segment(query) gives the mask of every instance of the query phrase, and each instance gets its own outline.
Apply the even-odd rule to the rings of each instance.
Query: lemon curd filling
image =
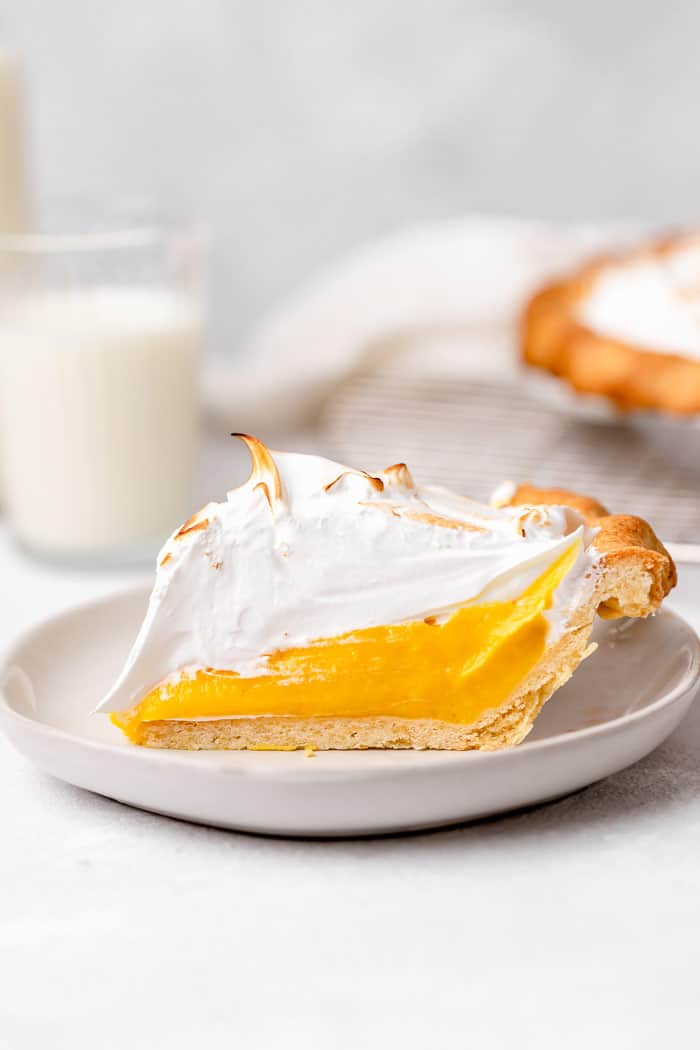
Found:
[[[546,645],[549,626],[545,611],[551,607],[553,595],[575,562],[581,548],[580,541],[573,544],[515,600],[464,605],[441,623],[432,618],[395,625],[373,627],[266,654],[264,674],[246,678],[233,671],[207,668],[159,684],[130,710],[112,714],[111,719],[134,741],[139,743],[142,723],[176,719],[229,718],[238,716],[345,717],[355,718],[387,716],[468,724],[505,702],[541,658]]]

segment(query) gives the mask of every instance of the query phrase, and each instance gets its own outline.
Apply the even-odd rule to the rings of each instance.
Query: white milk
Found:
[[[25,230],[27,225],[27,209],[22,112],[19,68],[12,55],[0,46],[0,235],[7,232],[16,233]],[[3,467],[0,462],[0,506],[4,501]]]
[[[24,543],[43,553],[72,556],[144,552],[153,548],[192,511],[191,490],[197,423],[197,378],[201,325],[199,311],[188,300],[162,289],[102,287],[27,295],[0,314],[0,442],[4,455],[5,505],[16,533]]]
[[[16,63],[10,54],[0,48],[0,233],[25,230],[27,219],[26,184],[25,176],[19,70]]]

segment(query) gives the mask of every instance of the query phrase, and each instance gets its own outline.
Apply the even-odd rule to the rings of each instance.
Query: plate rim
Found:
[[[92,609],[139,596],[147,599],[151,589],[150,585],[134,584],[94,598],[81,601],[41,618],[23,629],[0,650],[0,724],[4,729],[6,722],[15,722],[21,730],[37,735],[58,738],[63,742],[107,754],[130,756],[136,761],[167,761],[170,765],[189,764],[193,752],[174,749],[154,749],[95,739],[64,729],[17,711],[5,694],[5,684],[12,669],[13,654],[31,642],[32,636],[59,624],[68,618],[83,615]],[[431,751],[406,749],[406,755],[415,758],[426,753],[439,754],[456,763],[464,762],[504,761],[518,754],[540,752],[623,731],[630,725],[653,716],[687,696],[700,680],[700,637],[688,621],[673,609],[663,608],[653,615],[673,620],[683,631],[691,650],[690,663],[681,680],[671,689],[640,709],[625,713],[603,723],[557,734],[542,740],[524,741],[515,747],[489,751]],[[410,764],[401,767],[379,766],[375,770],[363,769],[362,775],[386,773],[391,776],[410,769]],[[265,773],[284,777],[291,773],[288,765],[275,770],[272,766]],[[347,774],[347,770],[326,769],[322,772],[331,779]],[[241,774],[257,772],[257,767],[247,770],[241,766]],[[193,754],[221,754],[226,752],[202,751]],[[316,775],[322,771],[316,767]]]

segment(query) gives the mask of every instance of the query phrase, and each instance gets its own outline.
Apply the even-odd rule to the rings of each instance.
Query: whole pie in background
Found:
[[[634,250],[598,257],[571,274],[540,289],[529,301],[523,314],[521,350],[524,361],[562,379],[578,392],[606,397],[622,411],[648,410],[688,416],[700,413],[700,232],[665,237]]]

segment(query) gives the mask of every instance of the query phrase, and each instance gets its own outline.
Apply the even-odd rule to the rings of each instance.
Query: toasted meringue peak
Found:
[[[252,485],[254,490],[262,490],[271,509],[283,502],[283,490],[280,475],[272,455],[265,445],[258,438],[242,433],[232,433],[231,436],[242,440],[246,445],[250,453],[252,461],[252,472],[246,484]]]
[[[371,507],[384,513],[397,517],[423,523],[440,528],[459,529],[476,532],[487,532],[487,527],[477,523],[434,513],[428,509],[422,510],[410,508],[399,507],[392,503],[380,501],[362,502],[362,506]]]
[[[382,492],[384,489],[384,483],[382,479],[360,470],[349,470],[344,470],[333,480],[324,486],[324,491],[328,492],[338,484],[348,477],[359,477],[364,479],[374,491]]]
[[[174,535],[174,539],[179,539],[187,535],[192,532],[204,530],[208,525],[209,521],[203,514],[202,510],[187,520]]]
[[[257,439],[243,436],[254,462],[249,482],[229,492],[224,503],[209,503],[167,541],[159,555],[156,579],[146,618],[120,678],[99,709],[123,711],[169,675],[210,667],[246,676],[266,673],[267,653],[302,646],[369,627],[417,621],[438,622],[462,605],[516,599],[567,550],[579,550],[574,566],[561,585],[547,614],[553,633],[562,631],[579,589],[593,586],[591,568],[597,556],[590,546],[592,534],[576,511],[552,505],[542,515],[522,506],[495,509],[439,488],[415,485],[402,463],[376,476],[315,456],[269,451]]]
[[[387,467],[384,472],[385,476],[390,487],[411,491],[415,490],[415,483],[412,476],[405,463],[401,462]]]
[[[266,482],[262,481],[257,483],[254,487],[254,491],[261,491],[265,497],[266,500],[271,510],[273,509],[273,505],[272,498],[270,494],[270,491]]]

